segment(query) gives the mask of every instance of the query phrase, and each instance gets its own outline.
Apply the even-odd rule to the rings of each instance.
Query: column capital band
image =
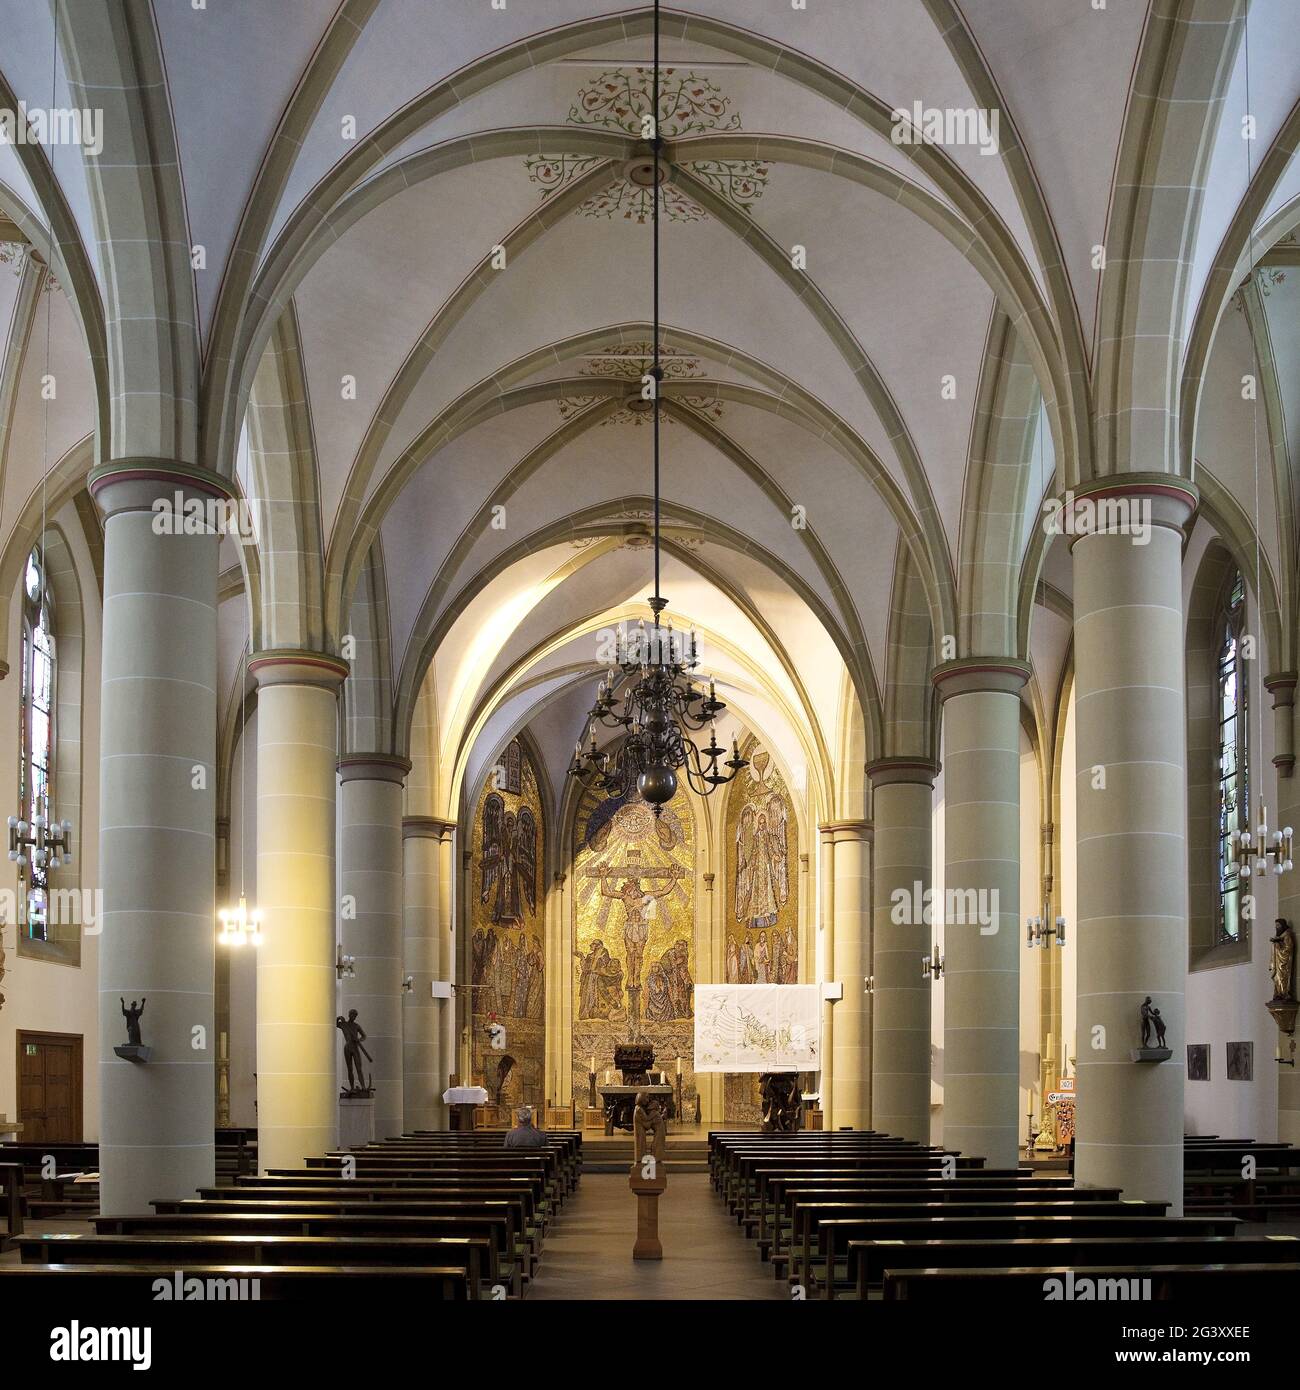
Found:
[[[232,501],[236,495],[230,479],[205,468],[168,459],[146,457],[126,457],[105,462],[92,469],[87,478],[87,489],[105,517],[128,511],[153,511],[156,500],[170,497],[179,492],[185,502],[193,498]]]
[[[247,669],[255,678],[259,687],[274,685],[304,685],[336,690],[349,675],[350,664],[342,658],[324,653],[298,649],[276,649],[251,654]]]
[[[821,823],[818,828],[820,833],[836,841],[854,839],[872,842],[874,838],[874,827],[871,821],[863,819],[845,819],[843,820]]]
[[[1071,488],[1060,501],[1065,518],[1064,532],[1070,537],[1070,546],[1090,536],[1108,534],[1129,534],[1133,524],[1131,504],[1136,503],[1149,509],[1149,525],[1175,530],[1181,537],[1200,505],[1199,491],[1194,483],[1170,474],[1133,472],[1086,481]]]
[[[363,780],[391,782],[402,786],[413,765],[407,758],[392,754],[370,753],[349,755],[338,760],[337,769],[340,779],[344,783]]]
[[[443,840],[449,838],[456,828],[456,822],[436,817],[416,816],[409,816],[402,819],[402,836],[404,840],[410,838],[428,838]]]
[[[931,760],[912,757],[894,756],[882,758],[867,764],[865,771],[872,784],[873,788],[901,783],[933,786],[938,770],[937,763]]]
[[[942,663],[933,670],[931,679],[941,699],[968,693],[995,692],[1017,694],[1030,677],[1031,669],[1028,663],[1015,658],[997,657],[966,657]]]

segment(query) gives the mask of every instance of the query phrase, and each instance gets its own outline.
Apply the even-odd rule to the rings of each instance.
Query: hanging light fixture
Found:
[[[245,944],[259,945],[261,941],[261,915],[258,910],[249,908],[245,895],[241,892],[237,906],[221,909],[218,915],[221,923],[220,942],[228,946],[241,946]]]
[[[220,924],[219,943],[228,947],[236,947],[246,945],[259,946],[262,940],[261,923],[263,914],[255,907],[249,908],[245,890],[245,860],[244,829],[247,825],[246,812],[246,796],[247,782],[245,753],[248,730],[246,718],[240,733],[240,892],[236,906],[218,909],[217,917]],[[243,701],[247,699],[247,652],[245,652],[243,674],[240,687]]]
[[[1261,798],[1256,802],[1256,828],[1249,828],[1249,790],[1242,811],[1247,828],[1228,833],[1226,850],[1229,870],[1235,869],[1239,881],[1270,873],[1279,876],[1293,869],[1293,829],[1289,826],[1270,832],[1267,807]],[[1262,514],[1260,500],[1259,391],[1252,395],[1252,433],[1254,473],[1255,598],[1258,612],[1262,615]],[[1243,14],[1246,117],[1252,116],[1249,26],[1249,6]],[[1252,358],[1252,379],[1258,383],[1260,375],[1259,353],[1256,333],[1250,322],[1244,289],[1240,291],[1243,314],[1246,318]],[[1256,227],[1253,220],[1248,232],[1248,276],[1246,282],[1252,290],[1257,286]],[[1251,189],[1253,182],[1252,141],[1245,140],[1246,187]],[[1237,710],[1237,718],[1247,720],[1244,737],[1248,747],[1249,741],[1248,707]],[[1259,709],[1263,708],[1264,676],[1259,672]],[[1243,660],[1238,648],[1237,661]]]
[[[675,633],[671,623],[660,623],[668,602],[660,592],[660,389],[663,377],[660,361],[660,187],[666,176],[662,165],[659,104],[660,48],[659,0],[655,0],[652,110],[643,121],[650,148],[648,160],[638,161],[633,177],[654,188],[652,211],[653,360],[642,386],[642,400],[648,400],[652,409],[654,594],[648,601],[654,617],[649,628],[642,619],[631,636],[620,630],[615,661],[607,668],[588,716],[585,737],[577,742],[569,772],[587,788],[618,799],[637,791],[657,815],[678,790],[680,769],[696,794],[707,795],[730,782],[748,765],[733,738],[730,758],[720,761],[727,750],[716,741],[716,716],[726,709],[710,677],[707,693],[698,683],[698,636]],[[624,733],[613,753],[597,748],[597,725]],[[709,743],[701,749],[689,735],[709,729]]]

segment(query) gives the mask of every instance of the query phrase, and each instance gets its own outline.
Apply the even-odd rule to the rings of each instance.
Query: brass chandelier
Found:
[[[726,750],[716,739],[716,717],[726,709],[710,678],[707,693],[698,683],[698,636],[692,631],[687,638],[659,620],[669,602],[660,593],[660,388],[663,377],[660,361],[660,185],[666,176],[660,158],[660,44],[659,3],[655,0],[652,111],[642,118],[650,149],[650,178],[654,191],[652,206],[653,362],[642,383],[642,394],[652,405],[654,594],[648,601],[654,617],[649,628],[641,620],[633,634],[619,633],[615,657],[599,685],[596,700],[587,716],[585,737],[578,740],[568,772],[587,788],[611,798],[624,798],[636,790],[658,816],[678,790],[680,770],[695,793],[706,796],[735,778],[748,765],[733,739],[730,758],[720,762]],[[624,733],[612,752],[597,747],[597,726]],[[689,736],[709,728],[709,743],[702,748]]]

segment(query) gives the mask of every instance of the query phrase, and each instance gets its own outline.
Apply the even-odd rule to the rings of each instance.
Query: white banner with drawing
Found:
[[[819,985],[720,985],[698,984],[695,989],[695,1035],[694,1068],[697,1073],[734,1073],[780,1071],[815,1071],[820,1069],[821,991]]]

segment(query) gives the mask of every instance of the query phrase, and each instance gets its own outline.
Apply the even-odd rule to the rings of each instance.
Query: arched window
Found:
[[[30,825],[37,813],[49,817],[50,788],[54,773],[53,760],[56,663],[51,602],[40,548],[34,548],[28,559],[24,579],[21,708],[21,739],[19,817]],[[21,873],[26,890],[26,934],[34,940],[48,941],[49,866],[35,864],[29,850]]]
[[[1245,621],[1245,592],[1241,572],[1234,570],[1229,574],[1216,613],[1214,630],[1217,658],[1218,776],[1219,823],[1217,844],[1219,896],[1218,939],[1221,943],[1241,940],[1243,892],[1249,890],[1249,884],[1243,885],[1228,852],[1231,839],[1247,827],[1250,805],[1247,684],[1246,673],[1240,650]]]

